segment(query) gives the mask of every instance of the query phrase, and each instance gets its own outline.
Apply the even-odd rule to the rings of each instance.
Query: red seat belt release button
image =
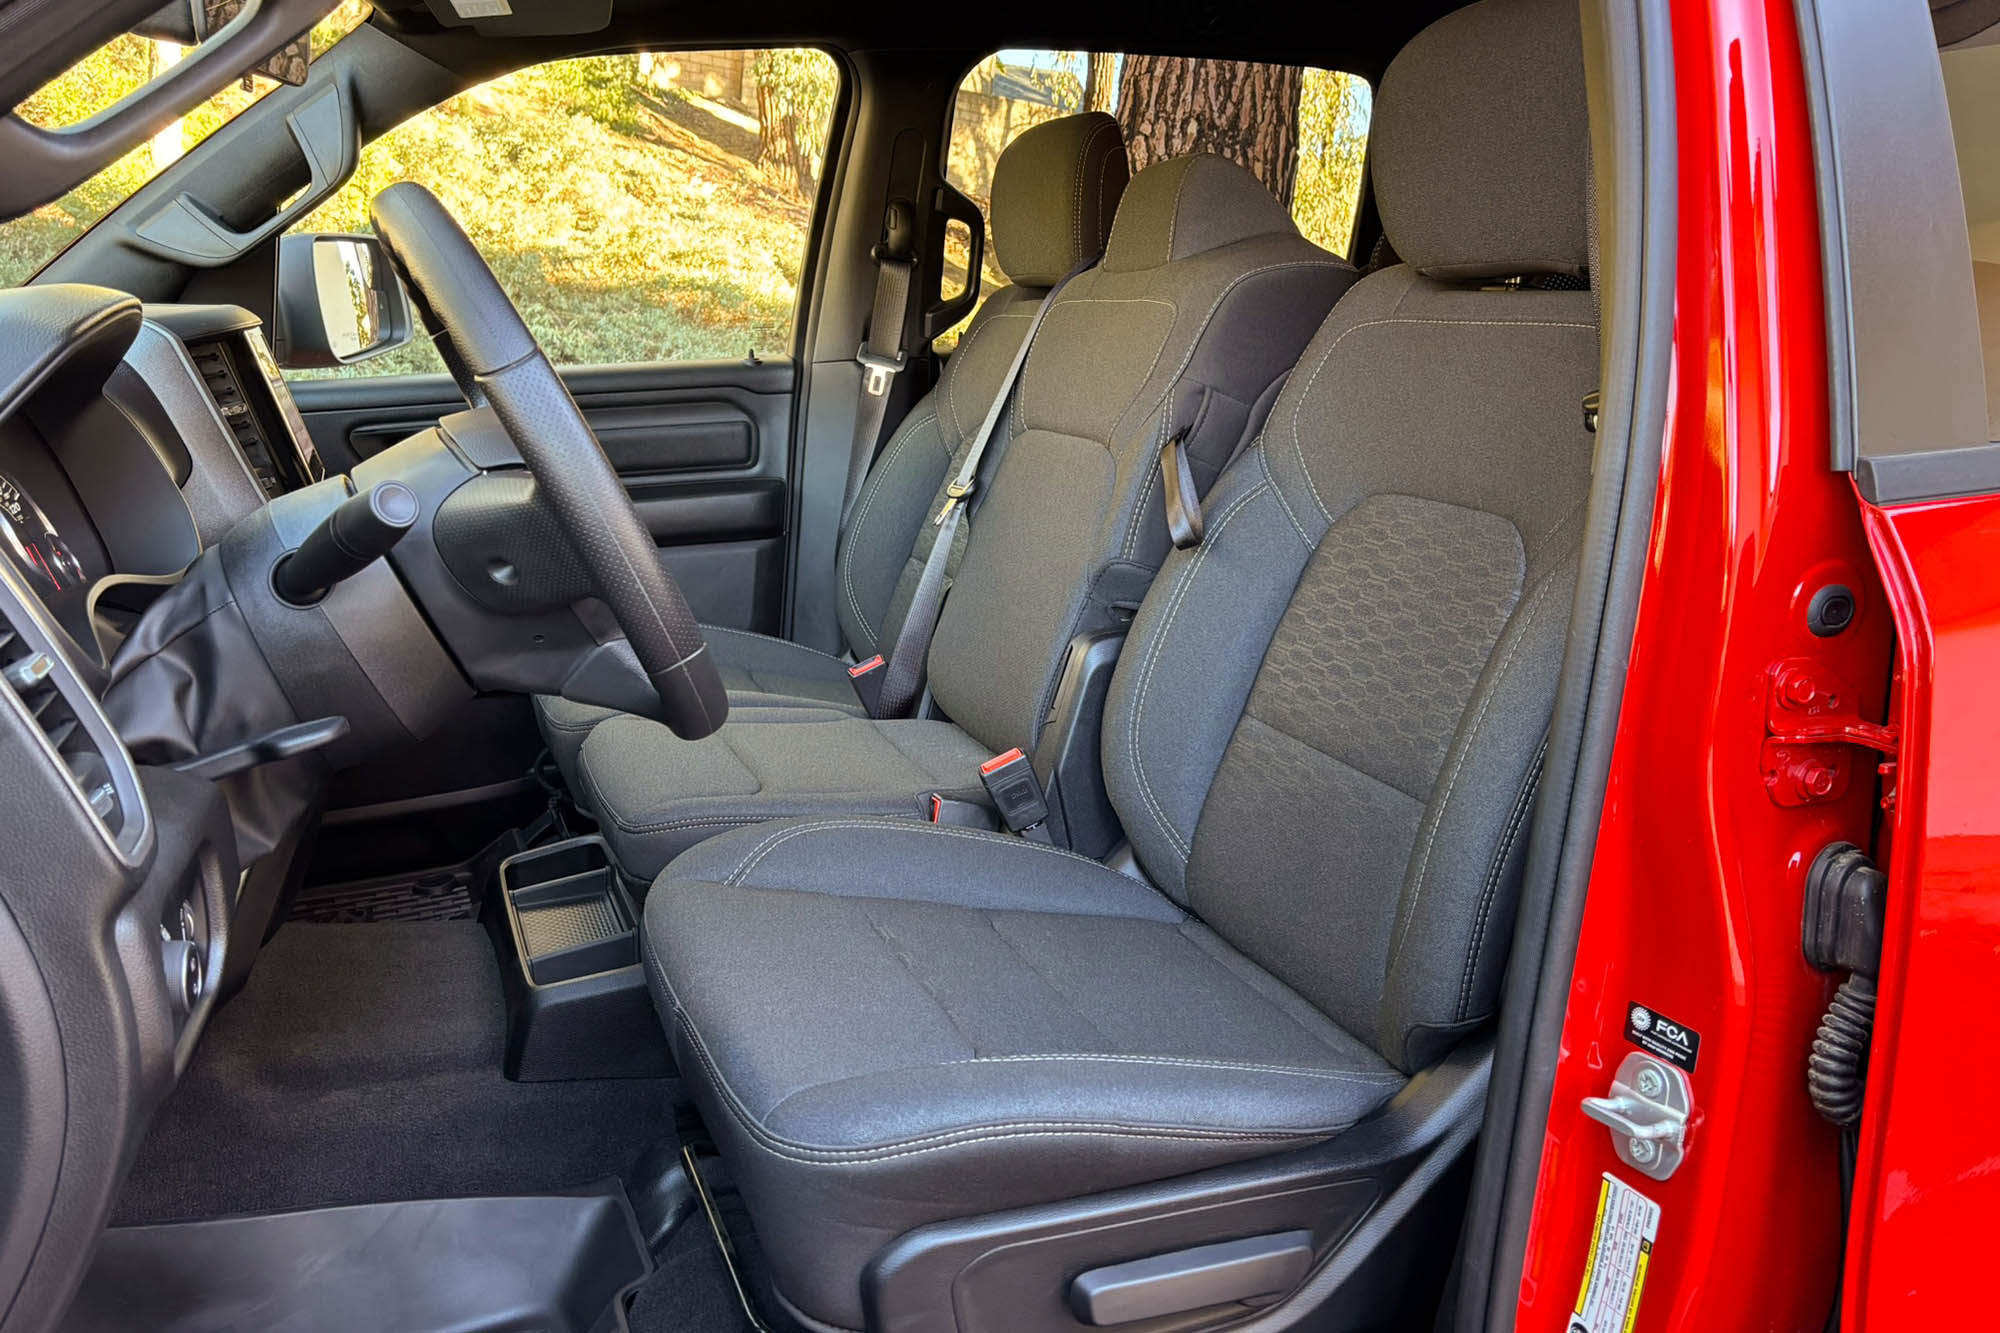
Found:
[[[981,779],[1003,821],[1010,830],[1019,834],[1043,824],[1048,818],[1048,808],[1042,787],[1028,758],[1016,747],[985,762],[980,769]]]
[[[853,689],[869,716],[874,717],[885,674],[886,660],[880,653],[849,668],[848,673]]]

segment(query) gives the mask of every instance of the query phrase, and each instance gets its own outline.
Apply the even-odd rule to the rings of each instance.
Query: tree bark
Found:
[[[1194,152],[1213,152],[1244,165],[1288,207],[1292,204],[1303,71],[1296,67],[1240,62],[1127,55],[1119,82],[1118,116],[1125,133],[1133,173],[1159,160]]]
[[[1093,53],[1087,55],[1087,70],[1083,110],[1089,112],[1111,112],[1115,104],[1118,87],[1116,78],[1117,56],[1113,53]]]

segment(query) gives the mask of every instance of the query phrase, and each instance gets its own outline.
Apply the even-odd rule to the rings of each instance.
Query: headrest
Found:
[[[1372,123],[1371,167],[1380,219],[1396,254],[1427,276],[1450,280],[1552,273],[1581,274],[1587,266],[1586,236],[1588,127],[1577,0],[1483,0],[1437,20],[1406,45],[1390,64],[1376,93]]]
[[[1004,151],[995,166],[991,195],[991,228],[996,263],[1015,284],[1047,288],[1103,250],[1130,173],[1123,137],[1116,119],[1100,111],[1048,120],[1019,135]]]
[[[1132,181],[1120,208],[1102,266],[1108,271],[1133,271],[1151,268],[1258,236],[1297,233],[1289,213],[1249,170],[1215,154],[1199,154],[1160,161],[1142,170]]]

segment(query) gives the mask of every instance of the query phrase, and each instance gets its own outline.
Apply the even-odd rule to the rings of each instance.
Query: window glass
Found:
[[[0,226],[0,288],[18,285],[28,280],[106,214],[277,85],[259,74],[227,87],[58,200]],[[73,125],[114,105],[179,63],[187,49],[174,42],[126,33],[98,49],[21,103],[15,110],[28,124],[54,130]],[[371,7],[359,0],[345,0],[309,33],[314,57],[366,20]]]
[[[1372,90],[1360,77],[1322,69],[1191,58],[1043,50],[1002,50],[976,66],[964,79],[956,96],[948,170],[951,183],[989,212],[993,168],[1007,144],[1036,123],[1086,109],[1115,115],[1123,126],[1134,173],[1156,161],[1190,152],[1213,151],[1246,165],[1289,207],[1303,235],[1324,248],[1350,259],[1361,190]],[[956,290],[970,253],[964,240],[949,249],[945,290]],[[990,243],[982,290],[989,292],[1007,281],[992,264]]]
[[[313,232],[367,231],[367,201],[388,184],[411,179],[431,189],[464,227],[557,364],[601,364],[790,354],[809,225],[840,81],[834,61],[818,49],[620,54],[550,62],[479,85],[410,120],[365,147],[354,177],[294,229]],[[293,374],[381,375],[444,371],[433,345],[421,337],[403,348],[340,370]]]
[[[2000,136],[1991,131],[2000,121],[2000,42],[1980,42],[1942,51],[1940,55],[1951,118],[1971,250],[1973,284],[1978,312],[1985,371],[1989,441],[2000,441]]]

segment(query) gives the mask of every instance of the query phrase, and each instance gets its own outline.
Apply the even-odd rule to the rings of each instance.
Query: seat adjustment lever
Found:
[[[1095,1326],[1115,1325],[1216,1306],[1279,1297],[1298,1285],[1312,1265],[1312,1233],[1302,1229],[1201,1246],[1086,1271],[1071,1282],[1068,1293],[1071,1309],[1080,1321]]]

